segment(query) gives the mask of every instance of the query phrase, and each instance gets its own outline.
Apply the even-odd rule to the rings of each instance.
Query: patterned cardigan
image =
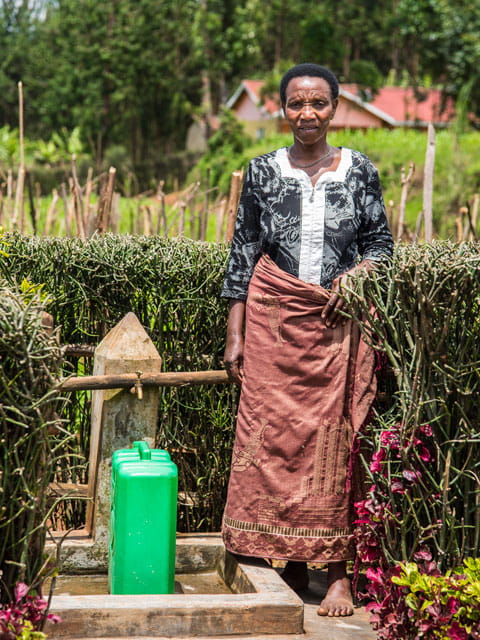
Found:
[[[306,172],[290,167],[286,147],[253,159],[250,163],[244,181],[222,296],[234,299],[246,299],[248,287],[256,262],[263,253],[269,255],[279,268],[305,281],[318,284],[328,289],[337,276],[353,267],[359,259],[380,261],[390,257],[393,251],[393,240],[388,226],[377,169],[365,155],[347,148],[341,148],[341,158],[337,169],[322,174],[313,188]]]

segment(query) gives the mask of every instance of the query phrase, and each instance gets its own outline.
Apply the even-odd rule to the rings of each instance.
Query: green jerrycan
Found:
[[[151,449],[145,441],[133,442],[133,448],[114,451],[112,458],[112,476],[109,560],[109,585],[111,594],[171,594],[174,590],[177,500],[178,488],[178,472],[167,451]]]

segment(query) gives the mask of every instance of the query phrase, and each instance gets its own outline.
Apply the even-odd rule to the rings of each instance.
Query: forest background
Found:
[[[335,3],[317,0],[187,0],[2,0],[0,8],[0,123],[12,129],[18,126],[17,81],[23,81],[25,101],[25,129],[27,137],[37,140],[37,161],[48,169],[57,163],[59,147],[69,152],[84,150],[97,171],[114,164],[122,174],[134,176],[139,188],[145,188],[153,178],[171,178],[180,167],[188,169],[192,162],[185,150],[186,129],[196,119],[207,123],[242,78],[262,78],[273,84],[283,69],[293,62],[313,60],[331,67],[342,82],[357,82],[374,90],[385,83],[418,86],[437,86],[456,99],[473,121],[480,116],[480,6],[478,1],[454,0],[347,0]]]

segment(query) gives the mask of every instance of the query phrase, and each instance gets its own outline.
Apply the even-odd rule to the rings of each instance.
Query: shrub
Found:
[[[366,608],[372,615],[370,620],[377,632],[379,640],[419,640],[423,638],[436,638],[458,640],[478,640],[480,636],[480,559],[467,558],[461,566],[442,575],[435,564],[427,555],[423,554],[423,561],[419,557],[419,562],[403,563],[387,570],[377,569],[368,569],[367,576],[370,580],[367,590],[369,595],[373,600]]]
[[[383,534],[378,536],[371,527],[371,534],[377,537],[382,553],[388,561],[411,561],[415,553],[426,545],[440,568],[456,566],[464,557],[476,555],[480,538],[480,522],[478,516],[478,500],[480,469],[480,422],[478,412],[480,400],[480,369],[478,365],[478,345],[480,341],[480,254],[476,243],[455,244],[444,242],[430,245],[398,247],[392,262],[366,277],[358,279],[350,293],[357,306],[355,313],[367,339],[384,355],[392,374],[388,403],[376,411],[375,417],[365,434],[366,445],[373,455],[373,461],[365,457],[366,472],[371,485],[370,498],[376,510],[383,509],[386,516],[382,518]]]
[[[0,284],[0,419],[1,423],[0,456],[2,463],[0,474],[0,603],[11,602],[15,584],[20,581],[38,586],[46,572],[43,552],[49,508],[47,489],[63,451],[64,442],[73,436],[63,429],[61,418],[63,400],[56,386],[60,375],[62,359],[57,337],[49,334],[42,324],[44,304],[39,293],[27,288],[23,294]]]
[[[365,334],[389,366],[390,376],[380,375],[380,384],[387,401],[379,406],[362,442],[375,457],[373,462],[365,456],[370,491],[368,509],[384,510],[382,535],[376,533],[376,522],[362,524],[362,537],[376,544],[389,563],[414,561],[414,554],[427,548],[441,569],[457,565],[464,557],[476,555],[480,540],[477,497],[480,472],[480,379],[477,353],[480,340],[480,252],[476,243],[458,245],[448,242],[425,245],[397,247],[394,259],[382,269],[357,280],[348,295]],[[161,354],[165,370],[196,370],[221,368],[228,306],[219,297],[229,247],[175,238],[108,236],[86,240],[53,238],[44,239],[9,236],[9,257],[0,262],[6,276],[41,283],[53,299],[48,309],[62,328],[62,343],[88,342],[95,344],[129,311],[135,312]],[[180,490],[195,494],[195,505],[181,508],[180,530],[218,530],[221,521],[232,445],[237,387],[225,386],[162,389],[157,444],[170,449],[180,469]],[[62,480],[84,481],[90,424],[88,392],[75,395],[64,414],[77,436],[58,473]],[[91,362],[72,360],[71,367],[82,373],[91,372]],[[378,310],[373,314],[366,299],[372,301]],[[82,521],[77,513],[70,524]]]
[[[0,265],[12,284],[26,276],[34,283],[44,283],[44,290],[52,295],[48,309],[61,329],[63,344],[84,343],[97,344],[130,310],[135,313],[158,348],[165,371],[220,369],[225,336],[227,305],[219,296],[228,250],[227,246],[196,242],[185,239],[169,240],[157,237],[115,236],[95,237],[85,242],[70,238],[30,238],[10,235],[9,256]],[[180,531],[219,530],[224,504],[234,429],[234,420],[237,389],[229,385],[177,388],[161,388],[157,446],[168,448],[178,466],[180,489],[194,499],[194,506],[180,506],[178,527]],[[57,471],[58,481],[85,483],[90,431],[90,393],[82,392],[72,395],[63,415],[75,437],[65,449]],[[81,526],[84,516],[84,502],[69,500],[65,505],[66,512],[63,526]],[[74,370],[80,375],[91,373],[92,360],[69,358],[64,371],[70,375]]]
[[[480,400],[480,370],[478,363],[480,284],[480,256],[477,244],[436,243],[421,247],[398,247],[393,262],[367,278],[356,280],[349,293],[358,305],[355,314],[361,324],[366,338],[384,357],[392,376],[382,383],[389,391],[387,403],[377,409],[362,438],[364,464],[369,486],[367,498],[356,503],[357,520],[355,533],[358,553],[356,572],[362,564],[371,583],[367,588],[373,622],[378,627],[381,639],[429,637],[466,638],[464,628],[477,622],[472,616],[445,619],[436,605],[418,603],[420,613],[414,613],[415,598],[404,587],[405,571],[413,580],[412,562],[419,562],[418,573],[432,578],[418,579],[439,588],[433,578],[478,552],[480,525],[478,514],[478,497],[480,490],[480,423],[477,410]],[[436,632],[419,634],[419,620],[426,630],[430,620]],[[450,575],[447,571],[444,584],[451,585]]]

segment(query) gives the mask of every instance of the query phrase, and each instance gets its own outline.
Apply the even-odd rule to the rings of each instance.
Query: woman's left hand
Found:
[[[369,271],[372,267],[372,263],[368,260],[364,260],[348,271],[339,276],[333,281],[329,299],[324,308],[321,315],[321,319],[327,327],[335,328],[339,319],[340,314],[339,312],[345,308],[345,301],[341,294],[342,287],[347,285],[349,278],[359,270]],[[342,317],[342,322],[344,325],[347,321],[347,318]]]
[[[321,319],[327,327],[335,328],[338,320],[339,320],[339,312],[345,307],[345,301],[340,294],[342,286],[347,283],[350,272],[339,275],[333,282],[329,298],[325,305],[321,315]],[[342,318],[343,325],[346,322],[347,318]]]

